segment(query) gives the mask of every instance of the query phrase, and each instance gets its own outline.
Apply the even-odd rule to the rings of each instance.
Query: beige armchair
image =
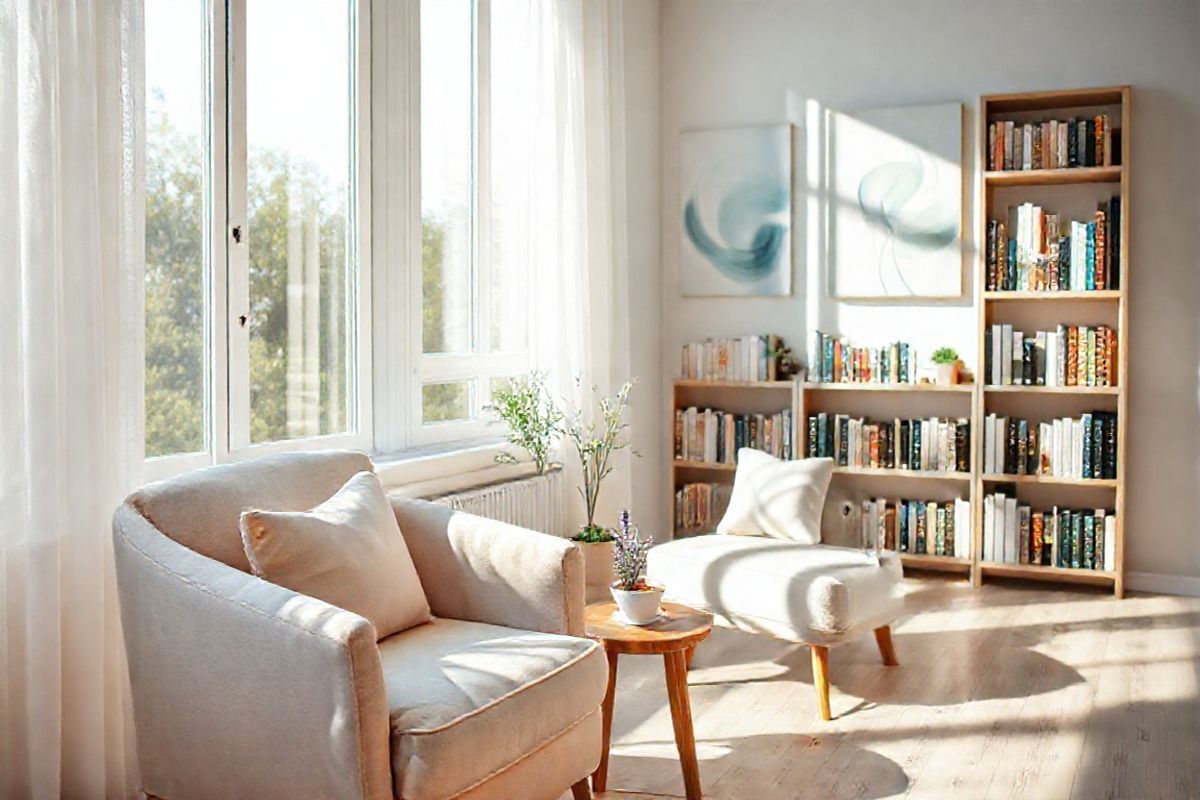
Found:
[[[570,787],[577,798],[589,796],[586,780],[600,760],[600,707],[606,684],[606,658],[583,634],[583,568],[581,552],[571,542],[416,501],[394,500],[392,504],[436,619],[376,642],[373,626],[361,616],[251,576],[237,527],[243,509],[300,510],[316,506],[371,463],[360,453],[328,452],[264,457],[252,462],[209,468],[140,489],[115,512],[114,533],[119,593],[131,677],[138,757],[144,793],[168,800],[235,798],[529,798],[557,798]]]

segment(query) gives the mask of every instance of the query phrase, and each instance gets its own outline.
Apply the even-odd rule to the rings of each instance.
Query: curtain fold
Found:
[[[527,269],[531,312],[527,324],[532,368],[547,371],[553,392],[583,408],[593,403],[591,387],[611,395],[630,377],[628,294],[628,257],[624,233],[625,193],[623,63],[621,28],[622,0],[492,0],[492,192],[499,219],[492,224],[499,262],[522,265]],[[632,494],[628,449],[616,455],[614,472],[605,480],[599,500],[596,523],[615,526],[618,510],[629,506]],[[569,485],[579,485],[579,471],[573,451],[562,452]],[[583,502],[572,496],[568,516],[572,530],[583,523]]]
[[[127,797],[136,787],[123,645],[120,634],[110,540],[110,513],[135,482],[142,457],[142,201],[143,70],[141,0],[75,1],[0,0],[0,330],[0,777],[0,797]]]

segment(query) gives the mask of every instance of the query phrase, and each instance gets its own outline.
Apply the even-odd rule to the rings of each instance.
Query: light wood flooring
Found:
[[[798,798],[1132,798],[1200,798],[1200,598],[1132,595],[1123,600],[1081,589],[1061,590],[1026,584],[990,585],[974,590],[961,581],[926,578],[906,581],[905,617],[894,630],[900,668],[883,668],[872,636],[831,650],[832,723],[818,720],[808,648],[719,628],[698,648],[689,680],[704,797],[726,800],[778,800]],[[602,800],[684,796],[659,656],[621,657],[608,788]]]

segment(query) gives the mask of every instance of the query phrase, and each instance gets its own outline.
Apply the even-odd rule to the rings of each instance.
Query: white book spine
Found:
[[[1104,518],[1104,529],[1103,533],[1104,539],[1104,558],[1103,567],[1105,571],[1115,571],[1115,553],[1116,525],[1117,521],[1115,516],[1109,515]]]

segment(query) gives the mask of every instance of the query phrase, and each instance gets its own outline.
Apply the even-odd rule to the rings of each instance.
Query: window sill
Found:
[[[411,497],[428,497],[484,485],[533,475],[535,471],[532,463],[502,464],[496,462],[496,456],[506,449],[501,439],[417,449],[395,454],[377,454],[372,456],[376,472],[387,491]]]

